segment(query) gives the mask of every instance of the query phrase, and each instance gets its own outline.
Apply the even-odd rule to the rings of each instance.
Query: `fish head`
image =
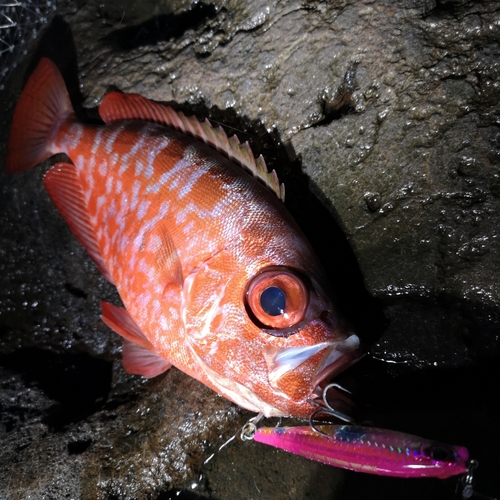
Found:
[[[185,280],[183,303],[187,342],[197,368],[197,378],[240,406],[270,416],[286,416],[309,417],[316,408],[314,401],[321,394],[321,386],[360,358],[359,340],[349,323],[337,314],[321,266],[307,244],[301,253],[298,249],[294,255],[287,252],[288,258],[254,257],[250,266],[243,256],[249,253],[237,248],[225,249],[206,262]]]

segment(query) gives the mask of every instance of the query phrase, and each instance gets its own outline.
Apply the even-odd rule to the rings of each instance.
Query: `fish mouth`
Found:
[[[345,388],[334,382],[334,379],[341,373],[360,360],[365,354],[359,346],[359,342],[354,346],[354,339],[351,339],[351,344],[352,350],[346,352],[342,352],[342,347],[338,350],[332,350],[324,362],[315,380],[315,388],[311,396],[312,403],[320,408],[314,412],[310,418],[316,418],[320,420],[331,420],[332,416],[336,420],[341,420],[348,423],[352,423],[355,404],[350,397],[351,393]]]
[[[360,341],[357,335],[353,334],[341,341],[331,342],[322,342],[314,345],[281,348],[269,347],[263,351],[268,367],[269,382],[273,388],[280,389],[282,378],[297,370],[305,370],[312,374],[309,384],[310,389],[306,397],[313,400],[322,397],[324,388],[333,378],[363,357],[360,347]],[[320,360],[314,368],[310,365],[312,358],[318,359],[316,355],[320,355]],[[308,362],[311,371],[307,368]]]
[[[318,372],[314,381],[314,387],[313,396],[322,397],[324,388],[338,375],[357,362],[365,355],[360,347],[360,342],[359,338],[356,334],[352,334],[344,341],[329,349],[329,353],[319,367]]]

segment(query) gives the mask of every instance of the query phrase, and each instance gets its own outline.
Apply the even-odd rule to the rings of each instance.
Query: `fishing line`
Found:
[[[259,422],[263,417],[263,413],[259,413],[259,414],[247,421],[247,423],[239,430],[225,442],[213,453],[202,463],[205,465],[218,453],[231,442],[232,442],[239,434],[242,440],[252,440],[257,428],[255,424]],[[243,437],[247,435],[246,432],[252,432],[245,429],[253,429],[254,429],[251,437],[248,433],[248,437]]]

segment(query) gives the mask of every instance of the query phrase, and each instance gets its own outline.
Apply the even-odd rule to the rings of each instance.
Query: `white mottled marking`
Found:
[[[78,123],[74,122],[71,126],[68,131],[69,133],[70,141],[72,148],[77,147],[82,137],[84,127]]]
[[[190,162],[189,162],[183,158],[177,162],[173,168],[166,172],[161,175],[159,180],[155,183],[151,185],[146,188],[146,193],[158,193],[161,187],[169,181],[173,177],[181,174],[186,168],[186,167],[190,166]]]
[[[110,219],[112,216],[113,220],[116,216],[117,209],[116,206],[116,202],[114,198],[112,198],[111,201],[112,202],[108,205],[107,212],[103,215],[107,218],[105,219]]]
[[[150,231],[155,227],[158,222],[165,218],[166,213],[168,209],[168,203],[162,203],[160,209],[154,217],[145,221],[134,239],[134,252],[138,252],[142,243],[145,234]]]
[[[113,178],[110,176],[108,176],[106,180],[105,188],[108,195],[111,193],[112,187]]]
[[[176,224],[181,224],[185,222],[190,216],[192,213],[196,213],[199,217],[200,216],[200,212],[198,210],[198,206],[192,202],[189,202],[185,207],[177,211],[175,215],[175,220]]]
[[[178,194],[179,199],[181,199],[188,194],[191,190],[196,182],[205,174],[205,172],[202,168],[195,170],[187,180],[179,192],[179,196]]]
[[[105,176],[107,171],[107,162],[105,161],[101,161],[101,162],[98,169],[99,173],[101,176]]]
[[[141,134],[142,129],[140,129],[139,132],[138,136],[139,138],[128,152],[123,155],[122,160],[124,163],[128,163],[130,159],[134,157],[137,152],[142,149],[146,145],[145,141],[145,137]]]
[[[128,168],[129,166],[130,165],[126,162],[122,162],[119,169],[119,175],[123,175]]]
[[[96,207],[96,213],[98,213],[102,207],[106,199],[106,196],[104,195],[102,195],[97,198]]]
[[[144,176],[147,178],[145,179],[150,179],[154,173],[154,169],[152,164],[148,164],[145,169],[144,172]]]
[[[130,208],[132,211],[135,210],[139,200],[140,181],[135,181],[132,188],[132,197],[130,205]]]
[[[139,176],[144,168],[144,164],[141,161],[137,161],[135,169],[135,176]]]
[[[137,212],[137,219],[140,220],[146,215],[147,211],[148,210],[151,203],[151,201],[149,200],[143,200],[139,206]]]
[[[105,150],[107,154],[111,154],[115,142],[118,135],[124,130],[125,126],[126,125],[122,123],[114,128],[109,134],[108,138],[107,138],[105,146]]]
[[[128,207],[128,193],[124,191],[121,196],[120,200],[120,204],[119,213],[121,217],[123,217],[127,211]]]
[[[78,156],[75,162],[75,166],[80,170],[83,169],[85,163],[83,155],[78,155]]]
[[[94,142],[91,148],[91,152],[94,156],[95,155],[100,145],[102,137],[102,135],[105,129],[104,127],[98,129],[96,134],[94,138]]]
[[[169,330],[169,325],[166,317],[164,316],[166,315],[161,315],[160,318],[160,325],[164,332]]]
[[[170,142],[170,139],[164,135],[163,140],[162,140],[154,147],[150,150],[148,151],[147,156],[148,163],[149,165],[153,165],[155,161],[157,156],[165,149],[167,148]]]

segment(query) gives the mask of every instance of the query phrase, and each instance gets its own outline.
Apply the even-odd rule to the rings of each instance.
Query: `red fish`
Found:
[[[214,128],[140,96],[115,92],[107,94],[98,109],[104,125],[80,123],[76,118],[61,74],[51,61],[42,59],[26,86],[15,109],[5,164],[8,173],[26,170],[57,153],[65,152],[71,162],[56,163],[45,176],[44,183],[51,199],[105,277],[116,286],[125,308],[102,302],[102,320],[124,338],[123,363],[126,371],[152,378],[174,365],[244,408],[267,415],[309,416],[316,408],[313,403],[320,385],[359,358],[359,339],[335,311],[322,268],[308,242],[279,199],[284,193],[274,173],[268,174],[262,158],[255,160],[247,144],[243,145]],[[259,182],[235,163],[247,165],[268,187]]]

